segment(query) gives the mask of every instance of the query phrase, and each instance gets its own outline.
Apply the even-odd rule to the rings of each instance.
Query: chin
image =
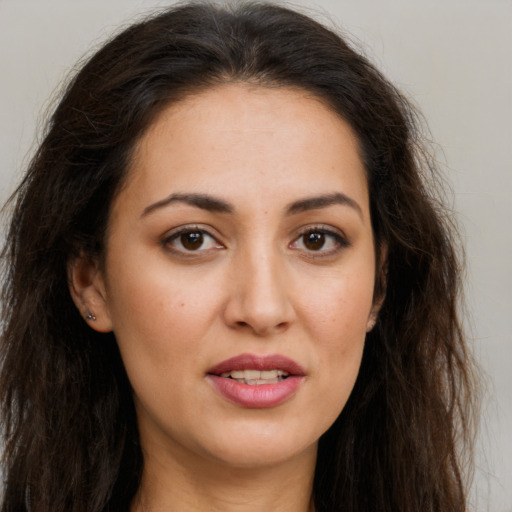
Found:
[[[297,446],[286,446],[275,442],[266,446],[259,445],[234,447],[230,447],[218,454],[215,458],[217,463],[236,469],[245,470],[254,470],[271,468],[293,463],[296,459],[308,456],[312,456],[316,458],[317,443],[307,447]]]
[[[301,457],[316,457],[318,439],[322,433],[307,435],[307,431],[296,426],[292,429],[286,427],[286,425],[260,422],[251,425],[249,422],[222,431],[217,434],[210,432],[207,446],[203,445],[203,448],[213,460],[224,465],[240,469],[255,469],[281,465]]]

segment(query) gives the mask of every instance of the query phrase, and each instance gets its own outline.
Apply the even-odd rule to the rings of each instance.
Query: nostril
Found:
[[[265,326],[255,327],[251,322],[241,321],[236,321],[233,325],[234,329],[241,330],[249,329],[256,332],[261,335],[266,335],[272,332],[277,333],[275,332],[280,332],[286,330],[290,322],[281,322],[273,326]]]

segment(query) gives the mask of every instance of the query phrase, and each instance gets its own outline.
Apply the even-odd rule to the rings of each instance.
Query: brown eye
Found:
[[[334,230],[323,227],[314,227],[304,231],[290,244],[290,248],[312,255],[316,252],[315,257],[323,256],[328,257],[333,256],[343,249],[350,245],[346,238]]]
[[[183,227],[161,241],[163,246],[171,250],[175,253],[183,254],[184,255],[194,253],[201,254],[216,249],[222,249],[225,247],[216,240],[213,236],[203,229],[197,228],[193,228]]]
[[[326,241],[324,233],[313,232],[311,233],[306,233],[303,237],[303,241],[304,245],[308,250],[315,251],[321,250],[324,246]]]
[[[180,235],[180,240],[183,247],[187,250],[193,251],[200,249],[204,242],[204,238],[203,233],[199,232],[187,232],[189,233],[184,233]]]

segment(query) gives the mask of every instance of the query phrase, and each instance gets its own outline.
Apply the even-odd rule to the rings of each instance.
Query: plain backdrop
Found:
[[[479,511],[512,512],[512,143],[512,0],[316,0],[308,2],[298,0],[295,5],[306,6],[316,16],[339,27],[361,46],[374,62],[421,108],[427,119],[437,146],[438,157],[444,165],[453,189],[454,204],[461,225],[468,256],[467,289],[470,315],[468,321],[476,354],[488,375],[477,454],[478,465],[473,491],[473,509]],[[35,147],[43,117],[60,82],[73,68],[77,60],[87,54],[113,32],[142,15],[172,2],[149,0],[0,0],[0,203],[4,201],[12,190]]]

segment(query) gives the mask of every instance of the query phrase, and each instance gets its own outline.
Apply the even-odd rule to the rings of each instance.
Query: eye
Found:
[[[325,254],[331,254],[336,252],[342,248],[349,245],[348,241],[340,234],[334,231],[324,228],[312,227],[301,233],[299,237],[290,244],[291,249],[296,249],[308,252],[315,252]]]
[[[163,241],[163,245],[173,251],[183,253],[201,252],[213,249],[221,249],[225,247],[217,241],[213,236],[203,229],[192,227],[184,227],[168,235]]]

